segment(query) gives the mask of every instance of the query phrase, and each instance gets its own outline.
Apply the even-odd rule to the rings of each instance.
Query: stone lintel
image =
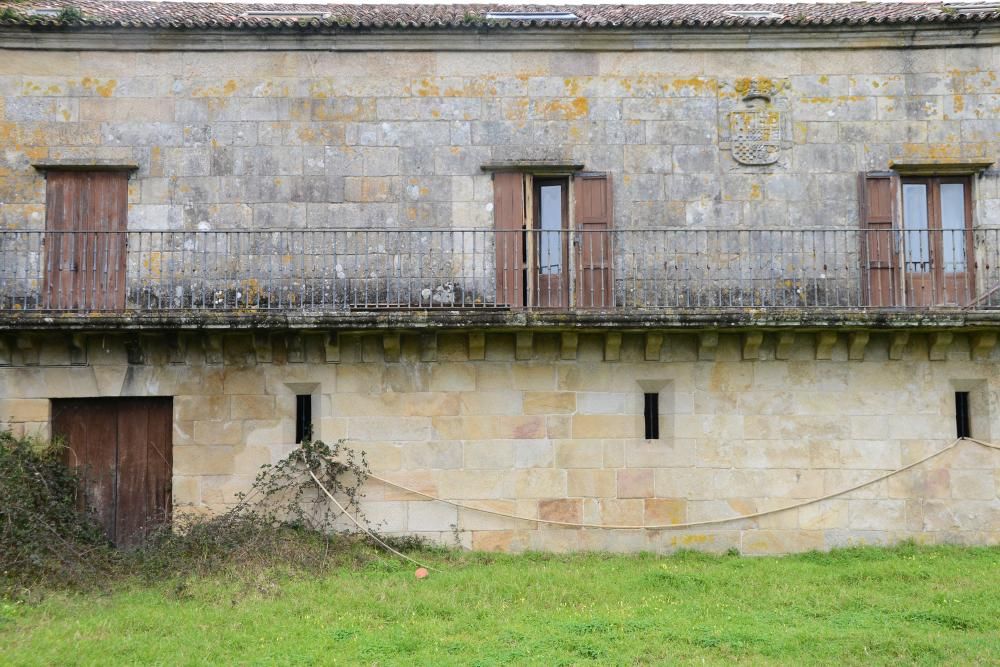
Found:
[[[829,331],[821,331],[816,333],[816,340],[815,359],[820,360],[832,360],[832,351],[837,342],[838,336],[837,332]]]
[[[929,358],[932,361],[939,361],[946,360],[948,355],[948,351],[954,339],[954,333],[949,331],[943,332],[935,332],[930,335]]]
[[[854,331],[849,333],[848,338],[848,356],[849,360],[855,360],[862,361],[865,357],[865,352],[870,339],[870,333],[867,331]]]
[[[742,359],[754,361],[759,360],[759,352],[763,341],[764,335],[763,331],[747,332],[743,337],[742,354]]]
[[[560,357],[564,360],[574,360],[577,358],[578,338],[578,333],[571,331],[564,331],[561,335],[561,344]]]
[[[619,332],[607,332],[604,336],[604,361],[619,361],[622,342],[622,334]]]

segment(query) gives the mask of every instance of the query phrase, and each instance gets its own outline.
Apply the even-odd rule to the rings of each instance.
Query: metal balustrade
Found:
[[[352,229],[86,232],[0,231],[0,311],[97,312],[142,311],[292,311],[315,312],[386,309],[538,309],[634,311],[673,309],[1000,309],[1000,228],[972,230],[824,229],[642,229],[606,231],[541,231]]]

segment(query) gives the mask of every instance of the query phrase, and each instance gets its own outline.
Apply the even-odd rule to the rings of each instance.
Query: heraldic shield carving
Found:
[[[751,80],[744,92],[743,101],[743,108],[731,111],[729,115],[729,126],[732,155],[737,162],[746,165],[768,165],[778,161],[781,145],[781,129],[782,123],[781,112],[771,106],[772,87]]]

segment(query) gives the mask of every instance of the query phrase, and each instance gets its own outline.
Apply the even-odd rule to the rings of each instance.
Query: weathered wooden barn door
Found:
[[[47,175],[46,208],[46,242],[44,302],[46,308],[57,310],[120,310],[124,308],[125,288],[128,172],[122,171],[48,171]]]
[[[141,398],[59,399],[53,401],[53,433],[64,437],[68,446],[67,463],[81,473],[83,501],[88,508],[95,512],[109,539],[118,546],[127,546],[141,540],[145,528],[169,520],[171,507],[172,445],[172,398]]]

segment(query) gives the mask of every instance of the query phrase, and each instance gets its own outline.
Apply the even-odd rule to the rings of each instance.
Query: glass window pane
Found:
[[[561,236],[563,214],[562,207],[562,185],[545,185],[540,187],[540,197],[539,208],[540,212],[539,271],[543,274],[558,274],[562,272],[562,262],[563,258]]]
[[[942,223],[942,241],[943,267],[946,272],[961,272],[965,270],[966,259],[965,252],[966,247],[965,232],[966,228],[965,209],[965,186],[961,183],[945,183],[940,186],[941,217]]]
[[[924,272],[930,270],[930,248],[928,231],[927,188],[926,184],[903,184],[903,214],[906,269],[910,271],[919,271]]]

